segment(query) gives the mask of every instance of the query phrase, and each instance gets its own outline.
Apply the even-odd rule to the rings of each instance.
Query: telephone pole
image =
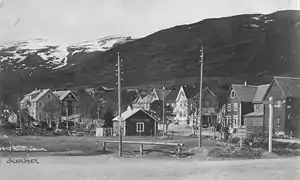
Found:
[[[120,75],[121,77],[120,66],[120,56],[118,51],[118,57],[117,68],[118,84],[117,82],[118,88],[118,109],[119,125],[119,155],[121,158],[122,154],[122,126],[121,109],[121,79]]]
[[[163,137],[165,134],[165,88],[163,85],[163,94],[162,92],[163,96],[162,98],[163,104],[163,108],[162,106],[163,110],[163,118],[162,116],[163,120]]]
[[[272,151],[272,142],[273,126],[273,114],[274,102],[272,96],[271,98],[270,96],[268,101],[263,101],[263,105],[264,104],[269,106],[269,116],[268,131],[268,152],[271,153]]]
[[[22,124],[21,117],[21,108],[20,103],[21,99],[20,101],[20,97],[19,94],[17,98],[18,108],[19,121],[20,125],[19,123],[19,128],[22,129],[22,125],[20,124]]]
[[[271,153],[272,151],[272,137],[273,129],[272,131],[273,127],[273,99],[271,96],[269,99],[270,103],[269,101],[269,147],[268,152]]]
[[[199,136],[198,149],[200,152],[202,145],[202,136],[201,138],[202,130],[202,92],[203,76],[203,58],[204,54],[203,49],[203,43],[201,47],[200,65],[200,85],[199,89],[200,87],[199,94],[199,129],[198,127],[199,131]]]

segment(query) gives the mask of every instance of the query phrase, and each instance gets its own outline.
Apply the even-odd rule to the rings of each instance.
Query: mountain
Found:
[[[23,62],[27,57],[33,55],[37,55],[45,63],[40,65],[40,67],[46,66],[44,67],[51,69],[58,69],[69,65],[70,66],[75,64],[69,63],[73,56],[82,53],[102,52],[106,51],[119,44],[120,44],[134,40],[130,37],[114,36],[107,37],[91,41],[86,41],[75,44],[69,45],[63,45],[52,42],[46,39],[31,39],[31,40],[7,44],[0,46],[0,61],[2,65],[2,68],[9,68],[9,66],[13,66],[16,69],[10,69],[13,71],[28,69],[30,65]],[[35,67],[34,69],[39,68]]]
[[[280,11],[270,14],[247,14],[221,18],[208,19],[192,24],[178,26],[163,30],[139,39],[120,44],[104,52],[74,53],[83,46],[68,46],[68,56],[72,56],[64,67],[56,68],[64,63],[63,60],[48,72],[38,64],[45,61],[37,54],[29,55],[22,61],[25,65],[2,72],[4,88],[6,93],[27,91],[35,87],[68,88],[76,88],[102,86],[115,87],[117,54],[119,52],[123,60],[122,64],[123,78],[122,85],[126,87],[147,86],[166,84],[173,85],[195,83],[199,82],[199,62],[201,45],[204,44],[204,75],[205,85],[213,86],[218,91],[226,92],[228,84],[239,83],[246,80],[253,84],[266,83],[275,75],[286,75],[299,76],[300,20],[300,11],[292,10]],[[35,73],[29,74],[25,68],[33,64],[39,66]],[[15,76],[13,70],[19,73],[22,78]],[[5,59],[7,54],[0,53]],[[4,63],[4,67],[9,66]]]

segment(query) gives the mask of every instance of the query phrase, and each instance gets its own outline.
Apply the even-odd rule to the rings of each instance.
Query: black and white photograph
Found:
[[[298,180],[300,176],[300,0],[0,0],[0,180],[99,180],[234,180]]]

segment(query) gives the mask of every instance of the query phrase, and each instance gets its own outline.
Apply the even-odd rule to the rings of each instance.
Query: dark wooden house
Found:
[[[153,117],[147,112],[141,108],[132,110],[129,106],[126,111],[121,114],[122,124],[123,129],[122,131],[124,136],[151,136],[156,135],[157,129],[158,127],[157,120]],[[119,134],[119,118],[118,116],[113,119],[113,129],[115,135]]]
[[[246,134],[248,135],[257,134],[255,135],[263,134],[263,126],[264,112],[264,108],[263,99],[266,93],[269,86],[269,84],[265,84],[267,85],[259,85],[257,89],[253,100],[253,104],[254,112],[244,115],[244,118],[246,130]]]
[[[271,96],[274,102],[273,115],[273,132],[284,132],[289,135],[292,131],[292,136],[300,137],[300,82],[300,78],[290,77],[282,77],[276,76],[272,81],[263,99],[264,101],[268,101]],[[269,106],[265,104],[264,119],[264,130],[266,134],[268,132],[269,114]]]
[[[225,125],[231,125],[236,129],[245,127],[244,119],[244,115],[254,112],[253,100],[257,90],[258,86],[248,85],[246,81],[244,85],[232,84],[229,90],[228,95],[227,101],[225,107],[225,114],[226,118]]]
[[[62,109],[61,113],[61,117],[62,121],[68,120],[69,121],[79,122],[80,121],[79,106],[79,101],[77,97],[72,91],[68,90],[64,91],[54,91],[53,94],[58,97],[61,102]]]
[[[208,125],[208,123],[213,124],[211,125],[216,124],[217,120],[217,114],[219,110],[219,102],[218,98],[215,94],[209,87],[205,87],[202,91],[202,121],[203,125]],[[196,95],[193,97],[197,102],[199,98],[199,90]]]

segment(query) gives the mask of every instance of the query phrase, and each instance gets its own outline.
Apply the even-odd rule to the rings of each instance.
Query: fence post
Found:
[[[180,157],[181,153],[181,147],[178,143],[177,150],[178,157]]]
[[[242,148],[243,140],[243,136],[241,134],[240,139],[240,148]]]
[[[143,153],[143,144],[141,142],[140,147],[140,155],[144,154]]]
[[[106,142],[104,140],[103,145],[103,151],[106,151]]]

